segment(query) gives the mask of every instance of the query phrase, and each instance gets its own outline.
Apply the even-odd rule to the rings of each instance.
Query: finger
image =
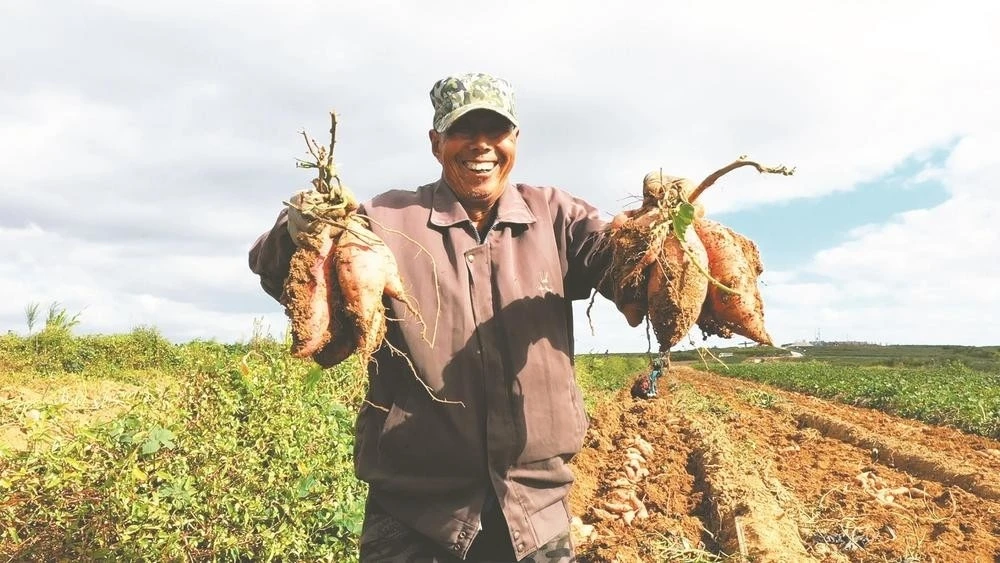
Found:
[[[629,218],[628,212],[618,213],[611,221],[610,226],[611,229],[617,229],[621,227]]]
[[[298,236],[300,232],[299,227],[293,219],[294,210],[290,210],[288,216],[287,227],[289,234],[293,241],[298,241]]]
[[[303,200],[306,194],[313,190],[307,189],[301,189],[294,192],[291,202],[292,201],[297,204],[300,204]]]
[[[619,213],[612,218],[610,225],[611,229],[616,229],[625,224],[628,220],[636,218],[641,213],[645,211],[641,208],[638,209],[626,210]]]

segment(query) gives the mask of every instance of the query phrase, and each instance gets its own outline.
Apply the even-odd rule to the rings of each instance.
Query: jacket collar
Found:
[[[440,179],[433,185],[432,202],[430,217],[430,223],[435,226],[444,227],[449,227],[470,221],[468,214],[444,179]],[[529,224],[537,221],[515,185],[508,183],[500,197],[497,203],[497,214],[495,224],[507,223],[512,224]]]

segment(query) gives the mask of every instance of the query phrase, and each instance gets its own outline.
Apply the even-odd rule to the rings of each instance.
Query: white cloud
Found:
[[[0,329],[20,331],[26,330],[24,310],[30,303],[38,303],[44,308],[55,302],[72,314],[80,313],[80,332],[121,332],[139,325],[153,325],[174,339],[215,338],[226,340],[249,337],[255,319],[265,319],[277,335],[282,334],[286,323],[283,316],[270,305],[270,297],[264,297],[255,279],[246,274],[246,256],[226,255],[190,255],[176,254],[151,257],[121,244],[83,241],[43,230],[35,224],[24,228],[0,228],[0,292],[9,297],[0,303]]]
[[[42,90],[27,96],[0,95],[0,112],[5,118],[5,125],[0,131],[0,148],[7,157],[4,173],[4,182],[12,186],[28,184],[46,184],[50,195],[58,195],[71,189],[73,178],[110,174],[122,163],[134,158],[138,147],[138,132],[130,122],[129,111],[87,100],[72,92],[57,92]]]
[[[779,284],[764,288],[765,301],[774,307],[767,312],[769,323],[791,339],[812,337],[818,329],[834,340],[850,333],[854,339],[898,343],[934,343],[995,344],[1000,324],[1000,262],[996,259],[1000,241],[1000,198],[983,188],[991,183],[1000,161],[1000,136],[963,137],[947,160],[940,175],[953,197],[934,208],[902,213],[889,223],[853,230],[847,243],[824,250]],[[820,281],[796,281],[796,277]]]
[[[298,3],[293,10],[279,4],[181,1],[168,4],[110,1],[15,4],[5,10],[0,60],[8,70],[0,92],[0,150],[8,157],[0,174],[0,329],[20,327],[25,302],[55,299],[85,309],[82,328],[111,331],[150,321],[178,339],[208,333],[226,340],[249,330],[253,317],[267,315],[280,332],[283,318],[246,267],[246,251],[258,234],[270,226],[282,200],[310,178],[292,162],[302,151],[299,127],[322,139],[330,108],[341,114],[337,151],[344,179],[363,199],[387,188],[411,187],[433,179],[439,171],[427,148],[430,83],[449,72],[483,68],[515,82],[523,126],[516,180],[564,186],[611,213],[628,204],[645,172],[655,168],[699,179],[744,152],[764,162],[798,166],[793,177],[761,176],[745,168],[722,179],[703,196],[711,216],[845,191],[890,173],[909,158],[959,140],[943,168],[926,168],[908,182],[941,181],[950,192],[947,203],[848,231],[847,241],[788,271],[764,273],[768,318],[778,336],[811,337],[816,328],[899,341],[984,342],[964,314],[997,319],[996,215],[997,139],[986,134],[1000,130],[998,63],[1000,8],[990,4],[885,1],[819,4],[779,1],[751,3],[513,2],[498,10],[456,10],[453,2]],[[590,337],[581,305],[578,348],[646,349],[643,329],[629,330],[607,303],[596,306],[597,337]]]

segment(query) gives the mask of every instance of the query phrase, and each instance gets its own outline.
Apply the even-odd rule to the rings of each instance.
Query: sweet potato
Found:
[[[758,248],[752,240],[717,222],[699,216],[694,222],[695,229],[700,235],[708,253],[713,282],[709,289],[704,306],[698,320],[698,325],[705,336],[714,335],[729,338],[735,333],[744,336],[762,344],[772,345],[773,341],[765,327],[763,305],[757,282],[763,268]],[[726,173],[743,166],[753,166],[761,173],[791,175],[795,171],[784,166],[766,167],[742,157],[711,174],[690,194],[689,201],[695,201],[700,194]]]
[[[291,353],[294,357],[303,358],[311,357],[324,366],[333,365],[342,361],[352,354],[356,345],[355,328],[345,313],[336,264],[337,258],[337,247],[342,237],[342,228],[334,224],[319,224],[308,232],[300,234],[299,247],[291,258],[289,274],[285,281],[283,301],[286,313],[290,320],[292,340]]]
[[[292,354],[297,357],[310,357],[325,367],[341,362],[355,352],[360,353],[363,365],[382,344],[386,329],[385,307],[382,301],[383,295],[401,300],[419,319],[419,314],[404,289],[395,258],[384,242],[369,229],[368,220],[357,212],[358,205],[353,195],[340,181],[331,156],[335,142],[336,116],[331,112],[331,142],[328,150],[303,134],[314,162],[299,161],[299,167],[319,169],[318,177],[312,181],[313,189],[302,193],[296,209],[310,222],[308,231],[299,234],[298,247],[291,260],[290,273],[285,282],[285,308],[291,320],[293,340]]]
[[[648,278],[647,295],[648,315],[661,352],[666,352],[685,337],[697,320],[709,289],[709,282],[694,261],[698,261],[704,268],[709,259],[705,248],[693,228],[688,227],[684,242],[673,236],[667,237],[662,245],[660,255],[652,266]],[[685,243],[688,247],[688,252],[682,247]]]
[[[348,217],[348,227],[341,237],[336,250],[336,268],[343,307],[356,329],[355,342],[358,351],[366,357],[375,351],[383,340],[386,328],[385,309],[382,299],[384,295],[405,303],[416,315],[416,309],[405,291],[394,256],[388,247],[368,229],[365,220],[356,214]]]
[[[759,253],[753,242],[718,223],[705,218],[705,209],[697,199],[704,190],[729,171],[749,165],[764,173],[792,174],[795,170],[784,167],[766,167],[742,157],[711,174],[697,186],[685,178],[665,175],[660,171],[651,171],[643,178],[643,201],[640,208],[624,212],[608,224],[608,238],[612,247],[612,263],[602,284],[612,281],[615,300],[631,326],[636,326],[645,318],[652,325],[661,353],[670,351],[697,323],[704,333],[728,337],[736,333],[770,345],[771,339],[763,325],[763,305],[755,283],[762,270]]]
[[[287,313],[291,321],[292,355],[301,358],[310,357],[321,350],[332,338],[331,328],[330,277],[334,240],[331,231],[334,227],[326,226],[315,234],[303,234],[299,243],[300,247],[292,256],[288,278],[286,279],[284,300]]]
[[[763,303],[757,284],[758,277],[763,271],[758,248],[754,242],[720,223],[704,218],[695,221],[694,225],[707,251],[712,277],[734,292],[728,291],[715,285],[709,286],[707,296],[697,321],[698,326],[706,336],[713,335],[729,338],[735,333],[760,343],[769,345],[774,344],[764,325]]]
[[[633,307],[623,310],[630,325],[637,326],[645,316],[652,326],[661,352],[667,351],[681,340],[694,324],[705,298],[709,280],[699,272],[707,268],[707,255],[694,230],[689,227],[677,228],[684,240],[679,238],[674,226],[674,209],[694,187],[686,179],[664,175],[657,170],[646,175],[643,180],[643,205],[637,210],[626,212],[626,219],[612,222],[609,228],[613,262],[608,274],[615,283],[616,302],[626,295],[634,300]],[[691,211],[697,216],[697,207]]]
[[[356,352],[356,346],[355,329],[350,323],[343,308],[338,306],[333,309],[333,315],[330,332],[334,335],[328,343],[316,353],[312,355],[312,359],[323,368],[332,367],[342,362]]]

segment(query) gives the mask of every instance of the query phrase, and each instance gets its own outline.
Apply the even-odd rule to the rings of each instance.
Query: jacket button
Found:
[[[523,543],[519,543],[517,546],[518,551],[523,551],[524,549],[524,545]]]
[[[474,262],[474,255],[468,255],[467,257],[467,261],[470,263]]]
[[[520,534],[518,531],[514,531],[513,534],[513,538],[515,541],[519,539],[520,538]]]
[[[461,549],[461,544],[457,543],[453,545],[453,549],[456,551],[460,551]]]

